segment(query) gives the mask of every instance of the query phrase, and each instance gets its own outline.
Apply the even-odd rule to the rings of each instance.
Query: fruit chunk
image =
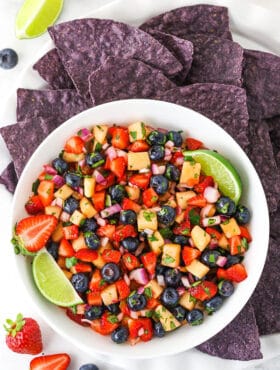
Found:
[[[236,235],[240,235],[241,233],[241,231],[235,219],[233,217],[228,220],[220,224],[221,227],[224,233],[227,238],[231,238]]]
[[[108,126],[104,125],[95,125],[93,129],[93,133],[96,141],[101,144],[103,144],[105,141],[108,130]]]
[[[28,214],[33,215],[35,215],[43,211],[44,209],[44,207],[39,196],[38,195],[35,195],[31,196],[25,205],[25,208]]]
[[[103,303],[107,306],[111,304],[115,303],[118,301],[118,297],[117,288],[115,284],[112,284],[102,290],[101,295]]]
[[[52,181],[46,180],[44,180],[40,182],[40,183],[37,190],[38,192],[38,194],[42,203],[45,207],[51,204],[52,201],[54,197],[54,184]]]
[[[164,240],[162,236],[159,231],[155,231],[154,234],[151,235],[147,237],[148,243],[151,249],[156,255],[160,255],[162,252],[163,247],[164,243]]]
[[[203,301],[211,299],[214,295],[215,296],[218,290],[217,285],[210,281],[206,281],[206,280],[195,286],[192,286],[189,290],[190,295],[196,299]]]
[[[199,179],[200,175],[201,165],[198,163],[193,162],[189,161],[185,161],[183,164],[179,184],[184,184],[191,187],[199,183]]]
[[[195,304],[193,299],[188,291],[187,291],[180,297],[179,304],[185,308],[190,311],[194,308]]]
[[[210,270],[209,267],[200,262],[199,260],[195,259],[187,267],[186,265],[186,270],[194,275],[200,279],[204,277],[209,271]]]
[[[175,244],[169,243],[171,244],[165,244],[163,247],[163,251],[161,263],[162,265],[170,267],[178,267],[180,263],[180,257],[181,247],[179,244]]]
[[[158,305],[155,310],[155,312],[161,323],[165,331],[171,331],[181,326],[180,322],[175,318],[171,312],[166,309],[163,305]]]
[[[145,124],[142,122],[136,122],[128,126],[130,143],[131,142],[134,142],[138,140],[144,140],[146,137],[146,133]]]
[[[209,243],[211,239],[211,237],[204,229],[197,225],[195,225],[192,230],[191,232],[191,236],[195,246],[201,251],[202,251],[206,248]]]
[[[128,152],[128,170],[134,170],[132,171],[140,170],[146,168],[150,168],[151,164],[150,159],[148,152]]]
[[[188,204],[188,200],[192,198],[196,195],[196,193],[192,191],[187,191],[183,192],[176,192],[176,198],[178,206],[183,210],[187,208]]]
[[[65,353],[59,353],[61,354],[56,354],[40,356],[32,359],[30,363],[30,370],[65,370],[67,369],[69,365],[71,360],[69,355]]]
[[[150,210],[141,210],[137,216],[137,219],[138,231],[144,231],[145,229],[149,229],[155,231],[156,231],[158,227],[158,223],[157,216],[155,212]]]

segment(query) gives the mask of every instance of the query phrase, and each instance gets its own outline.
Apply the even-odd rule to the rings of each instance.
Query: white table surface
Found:
[[[275,359],[280,353],[278,342],[273,336],[261,338],[262,350],[264,354],[264,360],[241,363],[237,361],[221,361],[193,350],[174,356],[152,360],[108,364],[107,359],[83,353],[58,335],[40,318],[33,304],[29,299],[27,294],[20,283],[14,264],[9,240],[10,220],[10,212],[12,196],[0,184],[0,246],[1,250],[0,267],[0,285],[1,289],[0,318],[0,370],[22,370],[27,369],[32,356],[15,354],[5,346],[5,333],[1,325],[7,317],[14,318],[18,312],[22,312],[26,317],[33,317],[38,321],[42,330],[44,349],[44,353],[48,354],[53,353],[66,352],[70,354],[72,360],[69,370],[76,370],[84,363],[92,362],[98,365],[101,370],[126,369],[165,370],[169,369],[184,370],[191,364],[192,370],[213,368],[218,369],[256,369],[275,370],[280,369],[280,359]],[[7,47],[15,49],[19,56],[19,63],[13,70],[0,70],[0,111],[5,105],[5,101],[11,92],[18,87],[17,82],[21,73],[30,62],[34,55],[48,39],[47,34],[33,40],[17,40],[14,35],[14,20],[17,11],[23,0],[0,0],[0,50]],[[108,4],[114,0],[66,0],[60,19],[67,20],[87,14],[99,7]],[[244,0],[245,3],[255,3],[280,14],[280,0]],[[7,163],[7,156],[0,147],[0,173]],[[7,123],[0,122],[1,126]]]

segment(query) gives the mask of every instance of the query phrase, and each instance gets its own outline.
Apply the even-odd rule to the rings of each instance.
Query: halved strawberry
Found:
[[[189,287],[189,292],[191,295],[193,297],[201,301],[204,301],[209,299],[216,295],[216,294],[218,290],[217,285],[210,281],[206,281],[206,280],[202,282],[199,285],[193,286],[190,288]]]
[[[188,246],[184,246],[182,252],[182,258],[186,266],[188,266],[194,259],[198,258],[201,254],[201,253],[198,249]]]
[[[119,178],[120,178],[124,175],[126,168],[126,161],[124,157],[118,157],[114,159],[113,159],[110,164],[110,170]]]
[[[150,146],[149,145],[145,140],[136,140],[130,145],[129,150],[133,152],[139,152],[148,151]]]
[[[126,282],[124,280],[120,280],[116,282],[117,291],[118,291],[119,300],[122,300],[128,297],[130,293],[130,289]]]
[[[20,244],[20,246],[30,252],[36,252],[44,247],[56,227],[58,222],[57,218],[51,215],[37,215],[24,218],[16,225],[16,231],[15,229],[16,237]]]
[[[58,252],[59,256],[66,257],[73,257],[75,253],[75,251],[72,245],[67,239],[63,238],[60,242]]]
[[[227,279],[238,283],[246,279],[247,277],[247,272],[243,264],[240,263],[238,264],[233,265],[226,270],[226,277]]]
[[[139,260],[133,254],[129,253],[125,253],[124,255],[123,253],[122,260],[127,270],[131,271],[140,266]]]
[[[73,240],[78,238],[79,234],[79,230],[78,226],[73,224],[74,225],[64,226],[62,230],[63,230],[63,234],[65,239],[69,240]]]
[[[117,226],[108,224],[103,226],[102,226],[98,228],[97,233],[98,236],[103,237],[107,237],[111,240],[114,240],[114,234]]]
[[[45,207],[51,204],[51,203],[54,198],[54,184],[52,181],[46,180],[42,180],[44,181],[41,181],[38,187],[38,194],[42,203]]]
[[[105,207],[105,198],[106,194],[104,190],[103,191],[97,192],[93,194],[92,199],[94,207],[98,212],[104,209]]]
[[[135,339],[139,337],[139,333],[140,329],[144,329],[142,334],[140,335],[140,339],[143,341],[148,341],[152,339],[153,335],[153,330],[152,323],[151,319],[147,318],[138,318],[140,319],[132,320],[133,319],[128,320],[128,326],[130,337],[130,339]]]
[[[69,355],[65,353],[61,353],[59,354],[45,355],[33,358],[30,363],[30,370],[65,370],[67,369],[69,365],[71,360]]]
[[[88,248],[84,248],[79,250],[75,253],[75,257],[80,260],[84,262],[92,262],[98,258],[98,252],[94,250]]]
[[[137,233],[133,225],[121,225],[117,227],[115,232],[113,236],[114,241],[119,242],[125,238],[130,237],[136,237],[137,235]]]
[[[196,150],[202,147],[203,145],[204,144],[200,141],[196,139],[192,138],[187,138],[186,141],[187,146],[188,150]]]
[[[95,269],[92,275],[90,282],[89,287],[91,291],[99,291],[106,286],[106,284],[104,280],[104,285],[103,282],[100,270],[99,269]]]
[[[35,215],[39,213],[42,213],[44,209],[44,205],[43,205],[39,196],[38,195],[34,195],[29,198],[25,205],[25,208],[28,214],[33,215]]]
[[[83,153],[84,145],[84,141],[78,136],[72,136],[67,140],[65,144],[64,149],[66,152],[71,153],[79,154]]]
[[[130,142],[129,141],[129,134],[127,128],[116,127],[113,131],[112,134],[112,140],[111,142],[114,147],[120,149],[127,149],[128,146]]]
[[[90,273],[92,270],[92,264],[84,262],[77,262],[75,265],[70,268],[70,271],[75,274],[78,273],[82,272],[85,273]]]
[[[204,177],[202,181],[201,181],[197,184],[194,187],[195,192],[199,193],[203,193],[206,187],[215,185],[214,184],[214,181],[212,177],[213,176],[208,176]]]
[[[202,194],[198,194],[200,195],[197,195],[193,197],[188,200],[188,205],[190,206],[194,206],[202,208],[206,206],[207,202],[205,198],[204,198]]]

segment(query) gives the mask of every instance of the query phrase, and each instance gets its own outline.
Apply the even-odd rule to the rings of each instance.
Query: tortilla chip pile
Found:
[[[50,28],[49,32],[55,46],[35,64],[34,68],[47,83],[49,88],[42,90],[19,89],[17,93],[17,123],[0,129],[13,160],[0,176],[0,181],[13,193],[18,178],[30,156],[43,139],[60,124],[74,115],[92,106],[119,99],[136,98],[153,98],[175,103],[188,107],[212,119],[230,134],[248,154],[261,178],[267,197],[271,219],[271,232],[269,252],[262,277],[252,297],[243,310],[226,328],[197,349],[209,354],[227,359],[246,360],[261,358],[259,335],[280,332],[280,291],[279,287],[280,271],[278,264],[280,254],[280,57],[268,53],[244,49],[232,39],[227,8],[207,5],[196,5],[176,9],[152,18],[138,28],[110,20],[82,19],[59,24]]]

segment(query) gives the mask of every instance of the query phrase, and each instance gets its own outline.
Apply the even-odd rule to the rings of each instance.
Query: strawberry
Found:
[[[23,318],[23,314],[18,314],[15,322],[9,319],[6,320],[7,325],[3,325],[5,329],[8,333],[6,337],[6,343],[9,348],[14,352],[25,354],[30,354],[34,355],[40,353],[43,348],[42,344],[42,340],[40,328],[38,324],[34,319],[30,318]]]
[[[135,152],[139,152],[148,151],[150,146],[149,145],[145,140],[136,140],[130,145],[129,150],[130,151]]]
[[[102,305],[102,300],[101,295],[99,291],[92,291],[87,294],[87,302],[89,305],[98,306]]]
[[[213,227],[206,227],[205,231],[211,236],[211,238],[219,240],[221,237],[222,236],[221,232],[220,232],[216,229]]]
[[[133,185],[137,186],[138,187],[142,190],[144,190],[148,188],[151,176],[151,173],[145,173],[143,174],[137,174],[133,175],[129,178],[129,182]]]
[[[78,226],[73,224],[74,225],[65,226],[62,228],[63,232],[64,238],[68,240],[73,240],[78,238],[79,234],[79,230]]]
[[[110,172],[106,178],[105,176],[104,184],[96,184],[95,189],[96,192],[100,192],[108,188],[115,183],[115,176],[111,171],[111,174]]]
[[[155,252],[150,252],[146,253],[141,256],[141,260],[143,264],[145,269],[150,273],[148,274],[154,275],[155,273],[156,266],[157,260],[157,256]]]
[[[110,164],[110,170],[119,178],[120,178],[124,175],[126,168],[126,162],[124,158],[125,157],[118,157],[114,159],[113,159]]]
[[[75,251],[72,245],[67,239],[63,238],[60,242],[58,252],[59,256],[66,257],[73,257],[75,253]]]
[[[82,326],[86,326],[85,327],[89,326],[89,323],[82,321],[84,318],[84,314],[79,314],[74,312],[73,307],[69,307],[71,308],[66,308],[66,315],[73,321],[77,323]]]
[[[201,254],[201,253],[198,249],[191,247],[188,246],[184,246],[182,252],[182,258],[186,266],[188,266],[194,259],[198,258]]]
[[[210,281],[205,280],[199,284],[191,287],[190,289],[189,287],[189,292],[191,295],[193,297],[201,301],[204,301],[209,299],[216,295],[216,294],[218,290],[217,285]]]
[[[38,195],[34,195],[29,198],[25,205],[25,208],[28,214],[33,215],[35,215],[44,211],[44,207],[39,196]]]
[[[106,197],[105,191],[101,191],[93,194],[92,199],[93,203],[95,208],[98,212],[104,209],[105,207],[105,195]]]
[[[133,225],[121,225],[117,227],[113,237],[114,241],[119,242],[125,238],[130,237],[135,237],[138,235]]]
[[[124,198],[122,204],[122,208],[123,210],[127,210],[129,209],[133,210],[137,213],[141,210],[141,206],[139,204],[128,198]]]
[[[197,195],[193,197],[188,200],[188,205],[190,206],[194,206],[202,208],[206,206],[207,202],[205,198],[204,198],[202,194],[198,194],[200,195]]]
[[[204,177],[202,181],[201,181],[197,184],[194,187],[195,192],[199,193],[203,193],[206,187],[210,186],[214,186],[214,181],[212,177],[211,176],[207,176],[205,177]]]
[[[105,249],[102,253],[101,255],[103,259],[106,263],[108,262],[112,262],[118,264],[120,260],[121,256],[121,252],[113,249]]]
[[[189,220],[185,220],[180,224],[179,225],[174,227],[173,229],[173,233],[177,235],[182,235],[186,236],[190,235],[190,229],[191,227],[190,222]]]
[[[247,227],[245,226],[239,225],[240,232],[241,232],[240,236],[246,238],[248,243],[252,241],[252,237]]]
[[[195,150],[200,149],[203,145],[204,144],[200,141],[196,139],[192,138],[187,138],[186,141],[187,146],[188,150]]]
[[[152,207],[157,203],[159,197],[158,196],[158,195],[153,188],[149,188],[145,190],[144,191],[142,195],[143,202],[147,208]]]
[[[81,262],[77,262],[75,265],[70,268],[70,271],[75,274],[78,273],[82,272],[85,273],[90,273],[92,270],[92,265],[88,263]]]
[[[247,273],[245,268],[243,264],[240,263],[238,264],[233,265],[226,270],[226,277],[227,279],[238,283],[246,279],[247,277]]]
[[[78,136],[71,136],[66,142],[64,148],[65,151],[69,153],[79,154],[83,153],[84,145],[84,141]]]
[[[97,290],[98,291],[105,287],[106,285],[105,281],[103,284],[101,273],[100,271],[101,270],[95,269],[92,275],[89,286],[90,290],[95,291]]]
[[[124,253],[122,257],[122,260],[127,270],[131,271],[140,266],[139,260],[133,254],[129,253]]]
[[[115,315],[113,315],[109,312],[105,312],[102,316],[101,319],[98,319],[92,320],[91,324],[91,328],[102,335],[107,335],[112,333],[119,325],[118,319],[117,319]]]
[[[118,291],[119,300],[122,300],[128,297],[130,293],[130,289],[125,280],[120,280],[116,282],[117,291]]]
[[[23,248],[30,252],[36,252],[44,247],[56,227],[58,222],[57,218],[51,215],[38,215],[34,216],[30,216],[23,219],[16,225],[15,233],[19,243]]]
[[[128,146],[130,142],[129,141],[129,134],[127,129],[125,128],[117,127],[113,130],[112,135],[112,140],[111,142],[114,147],[120,149],[127,149]]]
[[[30,370],[65,370],[67,369],[69,365],[71,360],[69,355],[65,353],[59,353],[61,354],[56,354],[40,356],[32,359],[30,363]]]
[[[86,262],[92,262],[98,258],[98,252],[95,250],[93,250],[88,248],[84,248],[79,250],[75,253],[75,257],[80,260]]]
[[[43,205],[43,206],[47,207],[46,206],[50,205],[54,198],[54,184],[52,181],[48,180],[44,180],[40,182],[40,183],[37,190],[38,192],[38,194]]]
[[[128,322],[128,326],[130,337],[130,339],[137,339],[139,335],[138,334],[140,330],[140,329],[144,329],[144,334],[140,335],[140,339],[143,341],[148,341],[152,339],[153,335],[153,330],[152,323],[151,319],[147,318],[141,318],[134,320],[130,319]]]

